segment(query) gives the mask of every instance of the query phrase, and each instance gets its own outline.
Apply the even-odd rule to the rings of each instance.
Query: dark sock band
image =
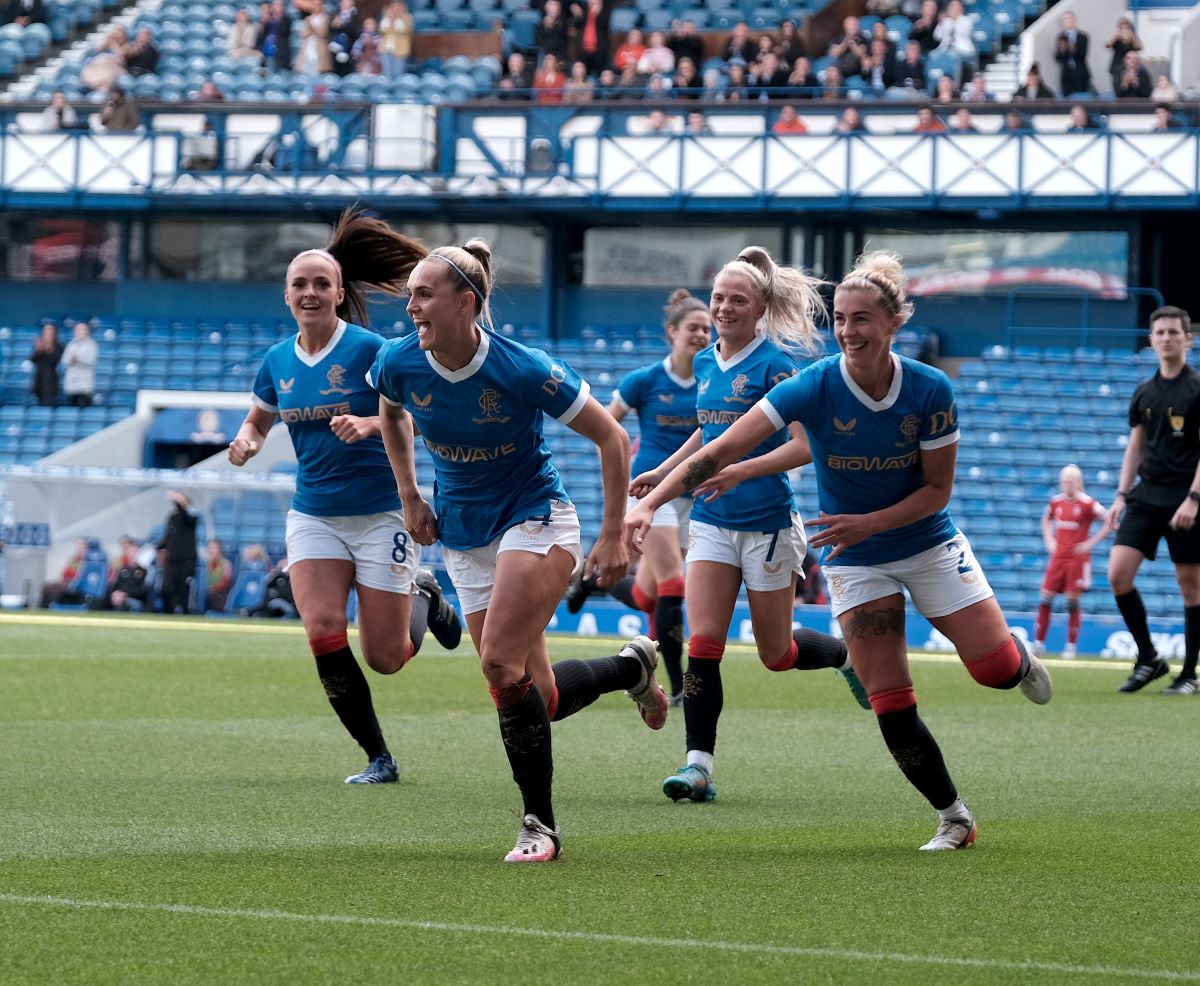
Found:
[[[1114,596],[1115,601],[1127,627],[1138,648],[1138,663],[1151,663],[1158,657],[1150,635],[1145,607],[1136,587],[1126,594]]]
[[[430,601],[423,593],[415,592],[411,596],[411,608],[409,626],[409,636],[412,646],[410,658],[418,652],[422,644],[427,631]]]
[[[660,593],[655,607],[654,620],[655,632],[659,645],[663,666],[668,676],[671,696],[682,692],[683,684],[682,653],[683,647],[683,595],[664,595]]]
[[[523,682],[523,695],[516,697],[520,690],[507,688],[496,701],[502,703],[498,709],[500,731],[514,780],[521,792],[524,814],[535,814],[541,822],[551,828],[555,828],[551,797],[553,766],[550,723],[545,705],[538,689],[528,685],[530,679],[527,675]]]
[[[640,682],[642,674],[641,664],[634,657],[615,656],[583,660],[566,660],[556,663],[552,668],[558,693],[558,703],[551,721],[559,721],[572,715],[591,704],[602,694],[633,688]]]
[[[943,810],[953,804],[957,798],[956,788],[948,773],[940,750],[935,740],[917,713],[917,706],[913,704],[904,709],[885,713],[877,716],[882,735],[888,748],[904,776],[929,802],[936,810]]]
[[[1185,607],[1184,613],[1185,619],[1185,649],[1184,664],[1180,674],[1182,678],[1196,678],[1198,653],[1200,649],[1200,605]]]
[[[317,671],[330,703],[345,728],[371,760],[389,753],[373,706],[369,685],[350,648],[346,646],[334,651],[318,655],[315,659]]]
[[[689,658],[688,667],[683,681],[686,749],[714,753],[718,722],[723,706],[723,686],[719,660],[693,657]]]
[[[846,663],[847,651],[844,641],[830,635],[803,628],[793,630],[793,638],[798,648],[798,656],[794,668],[801,670],[808,670],[826,668],[839,668]]]
[[[641,612],[633,596],[633,588],[635,584],[635,575],[626,575],[615,584],[607,589],[608,593],[631,609]]]

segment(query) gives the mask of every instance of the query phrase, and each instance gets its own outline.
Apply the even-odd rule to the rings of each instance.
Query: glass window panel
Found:
[[[682,226],[678,227],[639,227],[595,228],[585,231],[583,285],[591,287],[630,286],[661,287],[665,285],[697,286],[710,284],[717,272],[746,246],[752,244],[762,246],[777,258],[782,254],[783,230],[777,227]]]

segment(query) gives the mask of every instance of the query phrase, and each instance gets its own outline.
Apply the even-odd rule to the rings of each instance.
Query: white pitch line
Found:
[[[243,918],[317,924],[377,927],[471,935],[514,936],[556,941],[574,941],[598,944],[710,950],[744,954],[928,965],[951,968],[967,968],[1148,979],[1200,983],[1200,972],[1145,969],[1021,960],[989,959],[845,949],[625,935],[590,932],[453,923],[331,914],[306,914],[273,910],[207,907],[183,904],[154,904],[107,900],[92,900],[0,893],[0,903],[49,906],[80,910],[103,910],[159,913],[218,918]]]

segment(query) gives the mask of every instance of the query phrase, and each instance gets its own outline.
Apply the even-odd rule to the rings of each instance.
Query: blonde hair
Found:
[[[477,321],[489,330],[495,328],[489,300],[494,283],[491,248],[487,242],[479,238],[473,238],[461,247],[445,246],[436,248],[429,253],[428,258],[438,259],[444,262],[448,274],[457,284],[457,293],[468,290],[472,291],[475,297],[475,313]]]
[[[750,245],[741,251],[736,259],[726,264],[721,270],[742,273],[750,279],[766,309],[760,325],[762,334],[775,344],[789,348],[800,347],[811,353],[819,349],[816,322],[827,314],[819,289],[822,281],[797,268],[777,265],[765,248]]]
[[[1082,488],[1084,483],[1084,479],[1082,471],[1079,466],[1073,463],[1069,463],[1060,470],[1060,480],[1070,477],[1076,479]]]
[[[891,316],[900,315],[902,325],[912,317],[914,309],[907,296],[901,256],[892,252],[880,250],[863,254],[857,260],[853,269],[846,275],[838,286],[838,290],[866,290],[875,292],[881,308]]]

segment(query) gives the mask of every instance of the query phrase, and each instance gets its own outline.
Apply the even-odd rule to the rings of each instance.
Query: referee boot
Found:
[[[1123,684],[1118,688],[1118,692],[1129,693],[1139,691],[1151,682],[1166,675],[1169,671],[1169,666],[1166,660],[1157,657],[1149,662],[1136,664],[1132,672]]]

